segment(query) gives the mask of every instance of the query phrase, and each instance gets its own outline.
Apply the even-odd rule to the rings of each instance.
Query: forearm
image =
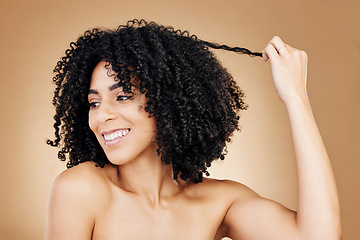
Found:
[[[326,239],[328,240],[341,238],[341,232],[340,213],[338,197],[335,180],[330,161],[313,116],[310,105],[306,97],[302,97],[285,103],[289,116],[292,132],[298,172],[298,207],[297,220],[298,228],[303,238],[308,240],[315,239]]]

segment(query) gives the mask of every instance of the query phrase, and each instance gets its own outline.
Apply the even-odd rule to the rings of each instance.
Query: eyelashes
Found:
[[[116,98],[117,101],[121,101],[132,100],[134,95],[134,94],[130,92],[131,93],[123,93],[119,94]]]
[[[133,100],[134,98],[134,93],[130,92],[131,93],[119,93],[116,97],[116,101],[121,103],[129,100]],[[91,100],[89,103],[89,105],[90,109],[94,109],[100,106],[101,102],[102,101],[95,100]]]
[[[99,106],[100,104],[100,102],[90,102],[89,105],[90,109],[93,109]]]

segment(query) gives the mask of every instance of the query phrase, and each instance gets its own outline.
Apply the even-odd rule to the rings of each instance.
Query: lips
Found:
[[[102,135],[103,136],[105,140],[105,144],[108,146],[113,145],[117,143],[130,132],[130,129],[116,129],[118,130],[114,130],[103,132]]]

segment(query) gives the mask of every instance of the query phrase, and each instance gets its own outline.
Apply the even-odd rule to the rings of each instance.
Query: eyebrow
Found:
[[[111,91],[112,91],[123,86],[119,85],[119,83],[116,83],[112,85],[109,87],[110,92]],[[91,89],[90,89],[88,93],[88,95],[93,94],[99,94],[97,90]]]

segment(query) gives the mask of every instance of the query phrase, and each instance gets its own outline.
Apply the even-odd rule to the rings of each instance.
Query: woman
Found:
[[[68,169],[59,175],[53,185],[48,208],[46,239],[110,239],[220,239],[227,237],[234,239],[307,239],[341,239],[341,227],[337,191],[329,159],[313,118],[306,91],[306,78],[307,58],[306,53],[287,45],[278,37],[274,37],[260,54],[241,48],[231,48],[203,41],[178,30],[143,21],[133,20],[115,30],[89,30],[75,42],[56,66],[54,81],[57,85],[54,98],[56,108],[55,123],[55,140],[47,143],[53,146],[62,146],[58,157],[63,160],[69,155]],[[298,211],[294,212],[275,202],[261,197],[245,186],[236,182],[203,178],[214,159],[223,159],[226,152],[226,143],[238,127],[239,111],[246,108],[242,92],[229,74],[207,48],[219,48],[251,55],[260,55],[271,64],[273,78],[278,95],[285,105],[289,115],[293,135],[298,171]]]

